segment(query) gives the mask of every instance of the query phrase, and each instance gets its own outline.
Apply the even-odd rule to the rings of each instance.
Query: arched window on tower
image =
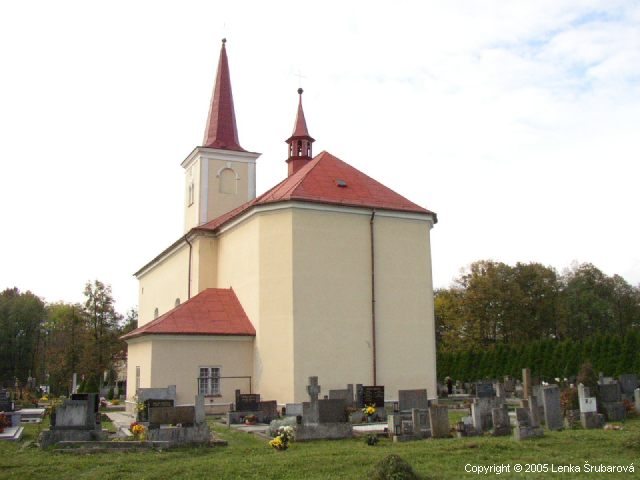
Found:
[[[297,156],[301,156],[302,154],[302,143],[299,139],[297,142]]]
[[[158,318],[159,314],[159,311],[157,307],[154,310],[154,319]]]
[[[175,307],[179,306],[181,302],[180,299],[181,298],[176,298],[175,300],[174,307]]]
[[[224,168],[219,175],[219,192],[227,194],[237,194],[237,178],[236,174],[234,170],[230,168]]]
[[[306,144],[306,156],[309,157],[311,156],[311,142],[307,141]]]

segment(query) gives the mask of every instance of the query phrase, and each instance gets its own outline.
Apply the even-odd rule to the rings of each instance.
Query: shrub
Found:
[[[111,387],[108,392],[107,397],[108,400],[113,400],[114,396],[114,391],[113,387]]]
[[[575,388],[565,388],[561,393],[560,401],[562,410],[566,415],[566,410],[575,410],[579,409],[579,399],[578,390]]]
[[[595,372],[591,363],[592,362],[586,362],[581,365],[580,370],[577,376],[577,384],[582,383],[586,387],[590,388],[590,394],[595,396],[597,392],[598,376]]]
[[[375,446],[379,441],[378,436],[374,434],[370,434],[365,437],[365,443],[370,446]]]
[[[413,470],[411,466],[403,459],[399,456],[394,454],[390,454],[378,462],[375,466],[371,476],[372,480],[419,480],[420,478]]]

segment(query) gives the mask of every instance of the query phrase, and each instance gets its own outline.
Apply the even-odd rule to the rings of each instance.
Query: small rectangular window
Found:
[[[204,395],[220,395],[220,367],[199,367],[198,388],[198,393]]]
[[[140,366],[136,366],[135,383],[136,393],[140,386]]]

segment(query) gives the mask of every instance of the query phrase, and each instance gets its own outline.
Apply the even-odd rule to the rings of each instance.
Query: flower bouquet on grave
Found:
[[[370,422],[372,417],[376,413],[376,409],[375,405],[366,405],[362,410],[363,414],[366,416],[368,421]]]
[[[294,431],[293,427],[289,426],[283,426],[277,429],[276,435],[269,443],[274,449],[280,451],[284,451],[288,449],[290,443],[294,438]]]
[[[252,414],[251,414],[244,417],[244,423],[247,425],[255,425],[257,422],[257,416]]]
[[[133,435],[135,440],[141,441],[145,440],[146,436],[146,431],[145,426],[141,424],[136,421],[135,421],[130,424],[130,430]]]

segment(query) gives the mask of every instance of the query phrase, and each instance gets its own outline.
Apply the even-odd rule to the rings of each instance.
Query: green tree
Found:
[[[41,299],[29,291],[22,293],[16,288],[10,288],[0,293],[0,346],[0,378],[3,383],[13,385],[15,378],[23,386],[29,376],[36,376],[38,364],[37,359],[40,328],[45,316],[44,304]]]
[[[97,280],[86,284],[84,292],[85,297],[84,310],[88,328],[91,334],[91,348],[85,351],[85,359],[87,366],[87,375],[102,380],[104,372],[111,372],[113,364],[113,356],[119,349],[120,343],[118,338],[119,332],[119,324],[121,317],[115,310],[111,287]]]

